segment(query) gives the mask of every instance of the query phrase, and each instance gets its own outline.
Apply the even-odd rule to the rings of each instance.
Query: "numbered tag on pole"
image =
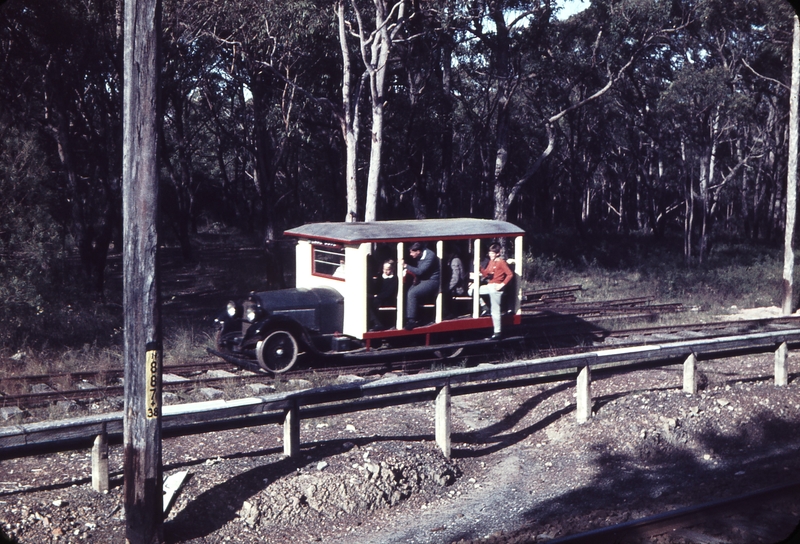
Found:
[[[147,382],[146,393],[146,415],[147,419],[158,418],[161,412],[161,350],[148,350],[146,353],[146,378]]]

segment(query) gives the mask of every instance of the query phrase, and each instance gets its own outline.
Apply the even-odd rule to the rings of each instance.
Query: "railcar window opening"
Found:
[[[328,277],[342,281],[344,281],[345,261],[345,254],[344,247],[332,245],[330,246],[312,245],[313,258],[313,269],[312,273],[315,275]]]

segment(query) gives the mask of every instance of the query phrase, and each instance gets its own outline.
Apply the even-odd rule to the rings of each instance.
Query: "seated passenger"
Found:
[[[340,259],[338,267],[334,270],[333,277],[343,279],[346,277],[345,274],[345,263],[344,259]]]
[[[449,255],[447,259],[447,266],[443,267],[444,280],[443,283],[443,288],[446,295],[443,300],[445,315],[444,319],[454,319],[458,314],[455,303],[452,299],[458,296],[465,296],[467,293],[467,284],[468,274],[460,257],[458,250],[454,249]]]
[[[414,278],[412,286],[408,289],[407,296],[405,330],[411,330],[419,325],[418,316],[418,310],[425,300],[435,297],[439,290],[440,278],[440,260],[433,251],[424,247],[421,243],[415,241],[410,248],[409,253],[413,264],[403,263],[403,271],[412,274]]]
[[[466,283],[468,275],[457,250],[454,250],[448,260],[448,267],[446,270],[449,274],[447,289],[448,294],[451,296],[462,296],[466,295]]]
[[[370,298],[369,305],[370,331],[381,330],[385,329],[389,326],[380,316],[378,310],[382,307],[396,307],[398,291],[398,280],[395,274],[395,261],[390,259],[383,263],[382,274],[377,278],[374,295]]]

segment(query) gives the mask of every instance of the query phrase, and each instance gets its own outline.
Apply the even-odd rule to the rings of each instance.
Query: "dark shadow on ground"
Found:
[[[532,397],[523,403],[513,412],[498,422],[481,429],[467,433],[452,433],[450,442],[478,446],[474,449],[460,448],[453,447],[451,454],[453,458],[481,457],[498,451],[518,443],[534,433],[544,428],[569,413],[574,411],[575,407],[571,405],[555,412],[543,419],[521,430],[506,434],[502,434],[518,424],[536,406],[548,398],[572,387],[572,383],[564,382],[549,388]]]
[[[557,527],[562,520],[580,518],[597,520],[594,526],[586,527],[586,531],[621,522],[627,519],[606,520],[603,511],[642,511],[663,512],[687,505],[716,501],[799,480],[800,468],[800,423],[779,418],[765,412],[732,434],[707,431],[692,437],[702,443],[704,451],[713,452],[709,460],[680,445],[680,440],[671,441],[657,435],[634,455],[613,453],[614,443],[598,444],[595,449],[600,452],[595,462],[600,469],[597,475],[575,490],[538,504],[523,513],[528,525],[497,542],[528,542],[550,524]],[[767,508],[752,515],[762,519],[751,519],[753,534],[742,536],[740,542],[757,543],[793,542],[785,539],[791,533],[797,520],[784,517],[774,519],[774,513]],[[477,542],[475,535],[465,532],[447,538],[455,542]],[[787,499],[797,512],[800,508],[800,492]],[[514,435],[527,431],[520,431],[506,437],[496,437],[499,443],[512,443]],[[731,522],[735,531],[748,522],[737,519]],[[488,427],[479,434],[492,434]]]
[[[532,314],[522,315],[522,322],[520,326],[524,332],[527,347],[537,350],[544,350],[558,348],[581,346],[591,346],[598,343],[602,343],[608,335],[609,331],[576,315],[565,313],[560,313],[549,310],[539,310]]]

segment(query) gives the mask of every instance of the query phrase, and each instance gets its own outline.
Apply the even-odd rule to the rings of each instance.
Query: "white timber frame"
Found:
[[[313,274],[313,241],[301,239],[296,243],[296,284],[309,288],[316,287],[330,287],[340,292],[345,300],[342,333],[356,337],[361,337],[368,329],[368,315],[367,311],[368,283],[367,257],[371,252],[371,243],[364,243],[344,246],[345,264],[345,275],[344,280]]]
[[[371,252],[372,243],[363,243],[353,246],[345,246],[346,281],[342,293],[344,297],[344,311],[343,334],[360,337],[368,330],[368,314],[367,310],[368,298],[368,273],[367,266],[368,256]]]
[[[515,260],[514,264],[515,282],[517,292],[515,297],[514,310],[514,315],[521,315],[521,305],[523,294],[523,287],[522,283],[523,273],[524,254],[523,249],[523,236],[516,236],[514,244]]]
[[[472,317],[475,318],[479,317],[480,313],[480,296],[479,292],[480,282],[481,243],[481,239],[475,239],[473,243],[473,262],[471,280],[472,278],[473,291],[472,295],[473,299],[472,310]]]
[[[444,261],[444,242],[440,239],[436,244],[436,254],[439,260],[440,266],[440,283],[435,303],[435,322],[438,323],[442,322],[443,318],[443,289],[442,278],[445,276],[442,274],[443,268],[446,264]]]
[[[403,291],[404,287],[404,275],[400,264],[404,259],[405,254],[404,251],[405,245],[402,241],[397,244],[396,268],[395,273],[398,279],[398,288],[396,309],[396,322],[395,326],[397,330],[403,329],[403,324],[405,312],[405,299]]]

